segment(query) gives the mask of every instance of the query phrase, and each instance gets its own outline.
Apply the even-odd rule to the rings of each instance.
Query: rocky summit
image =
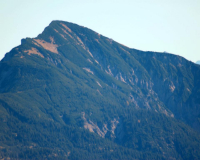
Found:
[[[169,160],[200,159],[200,66],[187,60],[182,57],[167,53],[146,52],[130,48],[85,27],[62,21],[53,21],[35,38],[22,39],[21,44],[8,52],[0,63],[0,159],[83,159],[105,159],[165,159]]]

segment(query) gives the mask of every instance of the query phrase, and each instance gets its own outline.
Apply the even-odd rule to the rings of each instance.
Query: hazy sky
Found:
[[[22,38],[31,37],[31,38],[35,37],[44,30],[45,27],[53,20],[62,20],[75,23],[89,28],[99,33],[131,48],[147,51],[167,52],[180,55],[191,61],[195,62],[200,59],[200,0],[102,0],[98,1],[96,0],[0,0],[0,59],[15,46],[20,45]]]

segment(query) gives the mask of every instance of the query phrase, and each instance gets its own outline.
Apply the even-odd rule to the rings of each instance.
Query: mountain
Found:
[[[0,63],[0,159],[7,159],[99,159],[200,159],[200,75],[200,66],[181,57],[167,53],[145,52],[130,48],[116,42],[85,27],[62,21],[52,21],[44,31],[35,38],[22,39],[21,44],[8,52]]]
[[[196,62],[196,64],[200,64],[200,60]]]

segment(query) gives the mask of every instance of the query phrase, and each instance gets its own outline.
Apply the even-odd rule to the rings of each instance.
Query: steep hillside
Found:
[[[63,21],[53,21],[38,37],[22,39],[21,45],[12,49],[0,63],[0,158],[23,159],[200,159],[200,137],[199,133],[200,129],[200,81],[200,66],[188,61],[181,57],[166,53],[144,52],[126,47],[87,28]]]

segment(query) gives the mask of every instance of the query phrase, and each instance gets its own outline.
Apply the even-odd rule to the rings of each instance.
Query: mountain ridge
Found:
[[[35,38],[22,39],[22,44],[12,49],[0,63],[0,75],[1,79],[0,90],[1,124],[3,128],[0,133],[4,150],[1,151],[2,158],[8,157],[17,158],[15,157],[34,159],[36,155],[40,158],[55,159],[99,159],[153,159],[192,159],[199,158],[198,150],[200,145],[199,131],[200,127],[199,119],[200,115],[199,104],[199,85],[200,67],[179,56],[166,53],[146,52],[126,47],[85,27],[62,21],[53,21],[44,31]]]

